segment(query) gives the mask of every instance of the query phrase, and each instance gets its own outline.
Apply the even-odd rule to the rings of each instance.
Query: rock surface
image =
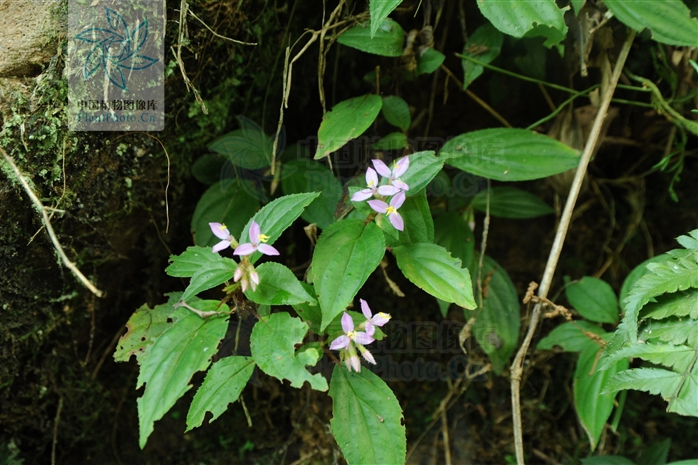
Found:
[[[36,75],[40,73],[43,65],[47,65],[56,52],[58,39],[65,20],[61,12],[62,0],[0,0],[0,18],[2,18],[2,27],[0,27],[0,77],[10,77]]]

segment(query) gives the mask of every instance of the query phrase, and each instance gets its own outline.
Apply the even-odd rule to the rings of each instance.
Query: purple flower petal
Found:
[[[379,327],[384,325],[390,320],[391,316],[392,315],[381,312],[377,313],[379,314],[374,315],[371,319],[371,323]]]
[[[379,181],[378,182],[378,177],[376,172],[374,169],[369,167],[367,170],[365,180],[366,178],[366,183],[369,188],[377,186]]]
[[[352,355],[349,360],[351,364],[351,365],[356,372],[360,372],[361,368],[360,360],[357,355]]]
[[[260,282],[258,274],[256,271],[252,271],[250,274],[250,278],[253,284],[253,291],[256,287],[256,284],[257,286]]]
[[[259,244],[260,226],[254,221],[252,221],[252,223],[249,229],[249,235],[250,239],[253,244]]]
[[[237,247],[233,253],[234,255],[245,256],[253,254],[257,249],[253,244],[249,243],[244,243],[246,244],[241,244]]]
[[[367,202],[371,208],[375,211],[379,213],[385,213],[389,207],[390,206],[383,201],[379,200],[372,200]]]
[[[266,244],[261,243],[257,248],[257,250],[263,254],[268,255],[280,255],[279,251],[273,247],[267,244]]]
[[[375,365],[376,363],[375,359],[374,358],[371,353],[367,350],[365,350],[362,354],[363,357],[370,363]]]
[[[382,176],[388,178],[392,177],[391,176],[391,171],[388,167],[382,160],[378,159],[373,159],[372,162],[374,166],[376,171]]]
[[[227,240],[225,240],[218,243],[212,247],[212,253],[216,253],[230,246],[231,242]]]
[[[330,346],[330,350],[336,350],[345,349],[349,346],[350,342],[350,338],[345,335],[341,335],[332,342]]]
[[[243,268],[241,266],[237,266],[239,267],[235,270],[234,277],[234,282],[238,282],[242,277],[244,272]]]
[[[230,233],[227,228],[224,224],[214,222],[210,222],[209,225],[214,235],[220,239],[226,240],[230,237]]]
[[[356,331],[358,332],[355,332],[352,339],[358,344],[365,345],[370,344],[376,340],[368,334],[364,332],[360,331]]]
[[[392,174],[392,178],[398,178],[404,174],[407,170],[409,166],[409,159],[407,155],[395,162],[395,165]]]
[[[392,198],[389,205],[396,209],[400,208],[404,202],[406,197],[404,191],[401,191]]]
[[[403,219],[399,213],[398,212],[394,212],[389,215],[389,219],[391,223],[395,228],[395,229],[399,231],[403,231],[404,229],[404,223]]]
[[[389,196],[394,195],[400,192],[399,188],[393,185],[386,185],[382,186],[379,186],[377,190],[379,194],[385,196]]]
[[[365,330],[368,335],[373,336],[375,333],[375,327],[371,321],[366,321],[365,326]]]
[[[356,202],[363,201],[373,196],[373,191],[370,189],[363,189],[353,194],[351,200]]]
[[[367,303],[364,299],[360,299],[360,303],[363,315],[368,319],[371,319],[372,313]]]
[[[400,190],[409,190],[409,186],[406,183],[399,179],[393,179],[392,182],[393,186],[394,186]]]
[[[344,312],[344,313],[341,320],[342,327],[344,332],[348,333],[354,330],[354,323],[352,318],[348,313]]]

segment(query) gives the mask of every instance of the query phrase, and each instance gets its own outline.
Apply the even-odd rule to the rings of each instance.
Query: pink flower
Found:
[[[214,235],[220,239],[222,239],[222,241],[213,246],[212,251],[214,254],[230,246],[235,240],[228,230],[224,224],[213,222],[212,221],[209,225]]]
[[[395,162],[392,172],[384,162],[378,159],[373,159],[372,162],[377,172],[382,176],[389,179],[391,186],[381,186],[384,187],[393,187],[396,191],[389,193],[378,192],[384,195],[392,195],[401,190],[409,190],[409,186],[401,180],[399,178],[406,172],[409,167],[409,159],[407,155]]]
[[[392,315],[380,312],[375,315],[373,315],[366,301],[360,298],[360,302],[363,315],[367,318],[365,325],[366,333],[372,336],[375,331],[375,326],[381,327],[387,323],[390,319]]]
[[[402,231],[404,230],[404,223],[403,219],[396,209],[401,207],[405,200],[405,195],[404,191],[401,191],[391,199],[389,204],[381,200],[374,200],[368,201],[369,206],[375,211],[379,213],[386,214],[391,223],[397,230]]]
[[[364,346],[375,341],[371,334],[361,331],[355,331],[353,320],[350,315],[345,312],[342,317],[341,321],[344,334],[336,338],[330,345],[330,350],[340,350],[340,357],[345,362],[347,369],[359,372],[361,367],[356,351],[357,346],[364,358],[372,364],[376,363],[374,357]]]
[[[249,230],[249,235],[251,243],[240,244],[233,253],[235,255],[244,256],[251,255],[255,252],[258,251],[263,254],[268,255],[280,255],[277,249],[264,243],[269,240],[269,236],[260,233],[260,226],[253,220]]]
[[[372,168],[368,168],[366,172],[366,180],[367,188],[361,190],[357,192],[352,196],[351,201],[362,201],[367,199],[375,195],[378,189],[378,184],[379,180],[376,171]]]

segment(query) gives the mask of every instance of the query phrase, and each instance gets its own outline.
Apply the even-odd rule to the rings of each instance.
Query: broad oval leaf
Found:
[[[239,243],[245,243],[249,242],[249,229],[253,220],[259,225],[261,233],[268,236],[267,243],[272,245],[281,235],[303,212],[305,208],[315,200],[320,194],[320,192],[310,192],[312,193],[291,194],[278,198],[266,205],[249,220],[245,226],[240,236]],[[253,264],[261,257],[262,253],[256,252],[249,258]]]
[[[590,343],[582,352],[576,366],[574,378],[574,397],[575,405],[580,422],[588,437],[591,444],[591,450],[594,450],[603,431],[605,424],[613,410],[615,394],[601,394],[608,380],[615,374],[628,368],[629,364],[627,359],[620,360],[607,370],[602,371],[597,367],[598,355],[602,349],[596,343]]]
[[[197,391],[193,399],[187,415],[187,431],[200,426],[203,422],[207,411],[213,414],[209,422],[213,421],[228,409],[228,404],[236,401],[254,371],[254,362],[251,357],[235,356],[229,356],[221,359],[213,363],[202,384]]]
[[[401,178],[410,188],[405,194],[409,197],[417,194],[431,182],[441,170],[444,162],[443,158],[434,156],[434,151],[421,151],[409,155],[409,167],[407,171]]]
[[[598,335],[606,334],[604,330],[590,322],[583,320],[564,323],[556,327],[545,337],[539,341],[536,347],[539,350],[550,350],[557,346],[567,352],[582,352],[590,343],[594,343],[587,333]]]
[[[146,303],[139,308],[129,319],[126,325],[127,332],[120,337],[118,344],[113,356],[115,361],[120,362],[127,362],[134,354],[139,364],[140,364],[150,348],[161,334],[174,323],[172,316],[176,311],[173,305],[181,299],[181,293],[170,293],[168,303],[157,305],[151,310]]]
[[[383,22],[388,16],[403,0],[370,0],[369,5],[369,9],[371,21],[371,33],[370,37],[373,38],[376,34]]]
[[[299,319],[291,317],[287,312],[273,313],[267,318],[263,318],[255,324],[250,338],[252,355],[255,361],[262,371],[280,380],[289,379],[292,387],[301,388],[306,380],[314,390],[326,391],[328,387],[326,379],[319,373],[311,375],[305,367],[311,359],[300,349],[296,352],[295,345],[302,342],[308,330],[308,325]]]
[[[468,39],[464,47],[463,52],[464,56],[472,57],[484,63],[489,63],[495,59],[500,53],[503,42],[503,34],[490,23],[486,23],[478,28]],[[484,70],[483,66],[475,63],[466,59],[462,59],[462,65],[464,73],[463,86],[464,90],[477,78],[482,74]]]
[[[473,332],[478,343],[488,355],[491,361],[494,373],[500,374],[508,364],[510,358],[517,346],[520,326],[520,305],[516,289],[506,271],[493,259],[485,255],[483,263],[482,276],[483,281],[488,280],[486,287],[487,291],[482,300],[482,309],[477,316]],[[479,254],[475,254],[470,266],[471,274],[475,277],[473,284],[474,292],[477,296],[476,281]]]
[[[226,162],[226,158],[217,153],[206,153],[197,159],[192,165],[191,170],[192,174],[198,181],[210,186],[221,180],[221,173]]]
[[[577,167],[580,160],[579,152],[554,139],[525,129],[505,128],[495,128],[475,131],[458,136],[446,143],[439,153],[440,157],[447,156],[446,163],[473,174],[500,181],[520,181],[538,179],[557,174]]]
[[[267,262],[256,267],[260,282],[255,291],[249,289],[244,293],[250,300],[259,304],[274,305],[293,305],[308,302],[312,305],[317,305],[316,301],[304,288],[290,269],[278,263],[271,262]]]
[[[334,106],[331,111],[324,116],[318,132],[318,149],[313,159],[320,159],[344,146],[348,141],[362,135],[375,120],[382,107],[382,100],[380,96],[370,94],[343,101]]]
[[[248,220],[259,210],[259,201],[250,195],[236,184],[225,183],[225,188],[221,182],[217,182],[206,190],[198,202],[191,221],[191,229],[196,245],[210,247],[221,241],[212,232],[209,225],[210,222],[217,222],[225,224],[232,235],[237,238]]]
[[[434,225],[428,202],[426,196],[426,191],[422,190],[419,194],[407,198],[399,211],[404,221],[404,231],[400,232],[394,231],[395,240],[387,240],[387,246],[392,247],[400,245],[415,243],[426,243],[434,241]],[[383,220],[382,225],[384,232],[388,228],[395,229],[390,222]]]
[[[647,1],[637,0],[605,0],[605,4],[617,19],[628,26],[638,31],[648,28],[652,31],[652,38],[658,42],[673,45],[694,47],[698,46],[698,19],[691,17],[691,12],[686,4],[680,0]]]
[[[548,205],[538,197],[531,193],[517,188],[509,187],[496,187],[491,190],[489,201],[490,205],[489,209],[491,216],[520,219],[531,218],[554,213],[553,208]],[[470,204],[477,210],[484,212],[487,210],[487,191],[477,193]]]
[[[524,1],[514,0],[479,0],[477,3],[483,15],[498,29],[507,34],[518,38],[534,36],[542,36],[546,38],[545,46],[550,47],[559,43],[566,37],[567,29],[563,15],[566,8],[562,10],[557,7],[555,0],[528,0]]]
[[[403,133],[399,132],[395,132],[387,135],[374,144],[373,144],[372,148],[376,150],[397,150],[402,149],[408,147],[407,136]]]
[[[319,197],[306,207],[301,216],[305,221],[316,224],[320,229],[324,229],[336,220],[334,215],[342,195],[342,185],[328,168],[318,162],[306,159],[307,160],[294,160],[283,165],[282,183],[283,193],[288,194],[311,192],[320,192]]]
[[[182,300],[188,301],[198,293],[215,287],[231,279],[237,267],[237,263],[233,260],[212,252],[211,248],[206,247],[192,246],[178,256],[170,256],[171,263],[165,270],[168,275],[175,277],[191,277],[190,284],[181,296]]]
[[[273,146],[273,139],[266,135],[257,123],[247,118],[240,116],[238,119],[242,128],[230,132],[220,137],[208,145],[209,149],[226,157],[231,163],[242,168],[250,170],[256,170],[268,167],[271,162],[271,157]]]
[[[411,123],[411,113],[408,105],[406,101],[400,97],[396,96],[385,96],[383,98],[382,113],[388,123],[399,128],[406,132],[409,128]]]
[[[311,305],[310,301],[294,305],[292,306],[301,319],[309,325],[311,331],[319,335],[322,318],[321,310],[317,302],[314,287],[310,284],[302,281],[300,283],[307,293],[312,296],[315,301],[315,304]]]
[[[429,74],[437,70],[441,65],[445,59],[445,55],[439,51],[433,48],[427,48],[421,56],[418,57],[417,74]]]
[[[331,321],[346,308],[366,281],[368,277],[378,266],[385,253],[385,243],[383,233],[374,223],[365,224],[362,220],[346,219],[331,225],[324,230],[317,243],[312,260],[313,282],[322,312],[322,324],[320,329],[324,330]]]
[[[397,260],[398,266],[405,276],[413,283],[431,295],[447,302],[451,302],[463,307],[472,309],[477,307],[473,297],[471,279],[468,270],[462,268],[460,259],[453,258],[449,252],[439,245],[427,243],[419,243],[396,247],[392,250]]]
[[[402,422],[402,410],[394,394],[384,381],[366,368],[357,373],[348,371],[342,365],[336,365],[333,371],[329,394],[333,400],[333,418],[329,421],[332,431],[349,465],[379,464],[384,465],[404,465],[406,456],[406,432]]]
[[[394,57],[402,56],[403,53],[404,31],[397,22],[387,18],[381,23],[372,35],[368,22],[363,23],[347,30],[338,37],[337,42],[344,45],[369,53],[383,56]]]
[[[439,215],[434,221],[434,242],[449,251],[454,257],[459,259],[464,263],[471,263],[474,255],[475,239],[472,231],[463,217],[459,214],[455,212],[449,212]]]
[[[594,456],[580,459],[583,465],[637,465],[633,461],[625,457],[621,456],[616,456],[604,455],[602,456]]]
[[[617,298],[610,284],[600,279],[587,276],[565,288],[567,298],[572,305],[583,317],[592,321],[604,323],[617,323],[619,320],[619,310]]]
[[[215,316],[204,319],[184,308],[179,308],[176,313],[177,318],[173,325],[158,337],[141,366],[137,384],[137,389],[146,384],[143,396],[138,399],[139,429],[139,444],[142,449],[153,430],[153,423],[160,419],[191,386],[189,382],[194,373],[204,370],[208,367],[220,341],[225,335],[227,329],[228,315]],[[217,311],[223,314],[229,311],[228,306],[216,301],[199,301],[195,304],[200,311]]]

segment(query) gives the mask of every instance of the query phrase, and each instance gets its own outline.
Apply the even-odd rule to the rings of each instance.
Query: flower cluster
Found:
[[[269,240],[269,236],[261,234],[260,226],[253,220],[249,230],[250,243],[238,244],[225,225],[220,223],[211,222],[209,225],[214,235],[222,240],[212,247],[212,252],[216,253],[230,246],[235,248],[233,254],[243,257],[242,258],[234,274],[234,282],[240,281],[243,293],[250,287],[254,291],[259,283],[259,277],[248,257],[258,251],[263,254],[272,256],[280,254],[278,250],[265,243]]]
[[[374,168],[368,168],[366,174],[366,179],[367,187],[357,192],[352,196],[351,200],[356,202],[366,200],[372,197],[378,197],[368,201],[369,205],[375,212],[386,215],[393,226],[400,231],[404,231],[404,222],[400,214],[397,210],[401,207],[405,200],[405,191],[409,190],[409,186],[399,178],[407,171],[409,164],[409,158],[406,156],[395,162],[392,170],[382,161],[378,159],[373,159],[372,161]],[[387,179],[387,183],[380,185],[378,174]],[[385,202],[384,197],[393,196],[389,203]]]
[[[354,371],[359,372],[361,367],[360,360],[356,351],[358,349],[362,356],[370,363],[375,364],[375,360],[371,353],[364,346],[374,342],[375,326],[381,327],[390,320],[391,316],[383,312],[373,315],[366,301],[360,298],[362,312],[367,320],[363,323],[355,330],[353,319],[348,313],[344,313],[341,320],[342,327],[344,334],[336,338],[330,345],[330,350],[340,350],[340,357],[345,363],[349,370],[354,369]]]

